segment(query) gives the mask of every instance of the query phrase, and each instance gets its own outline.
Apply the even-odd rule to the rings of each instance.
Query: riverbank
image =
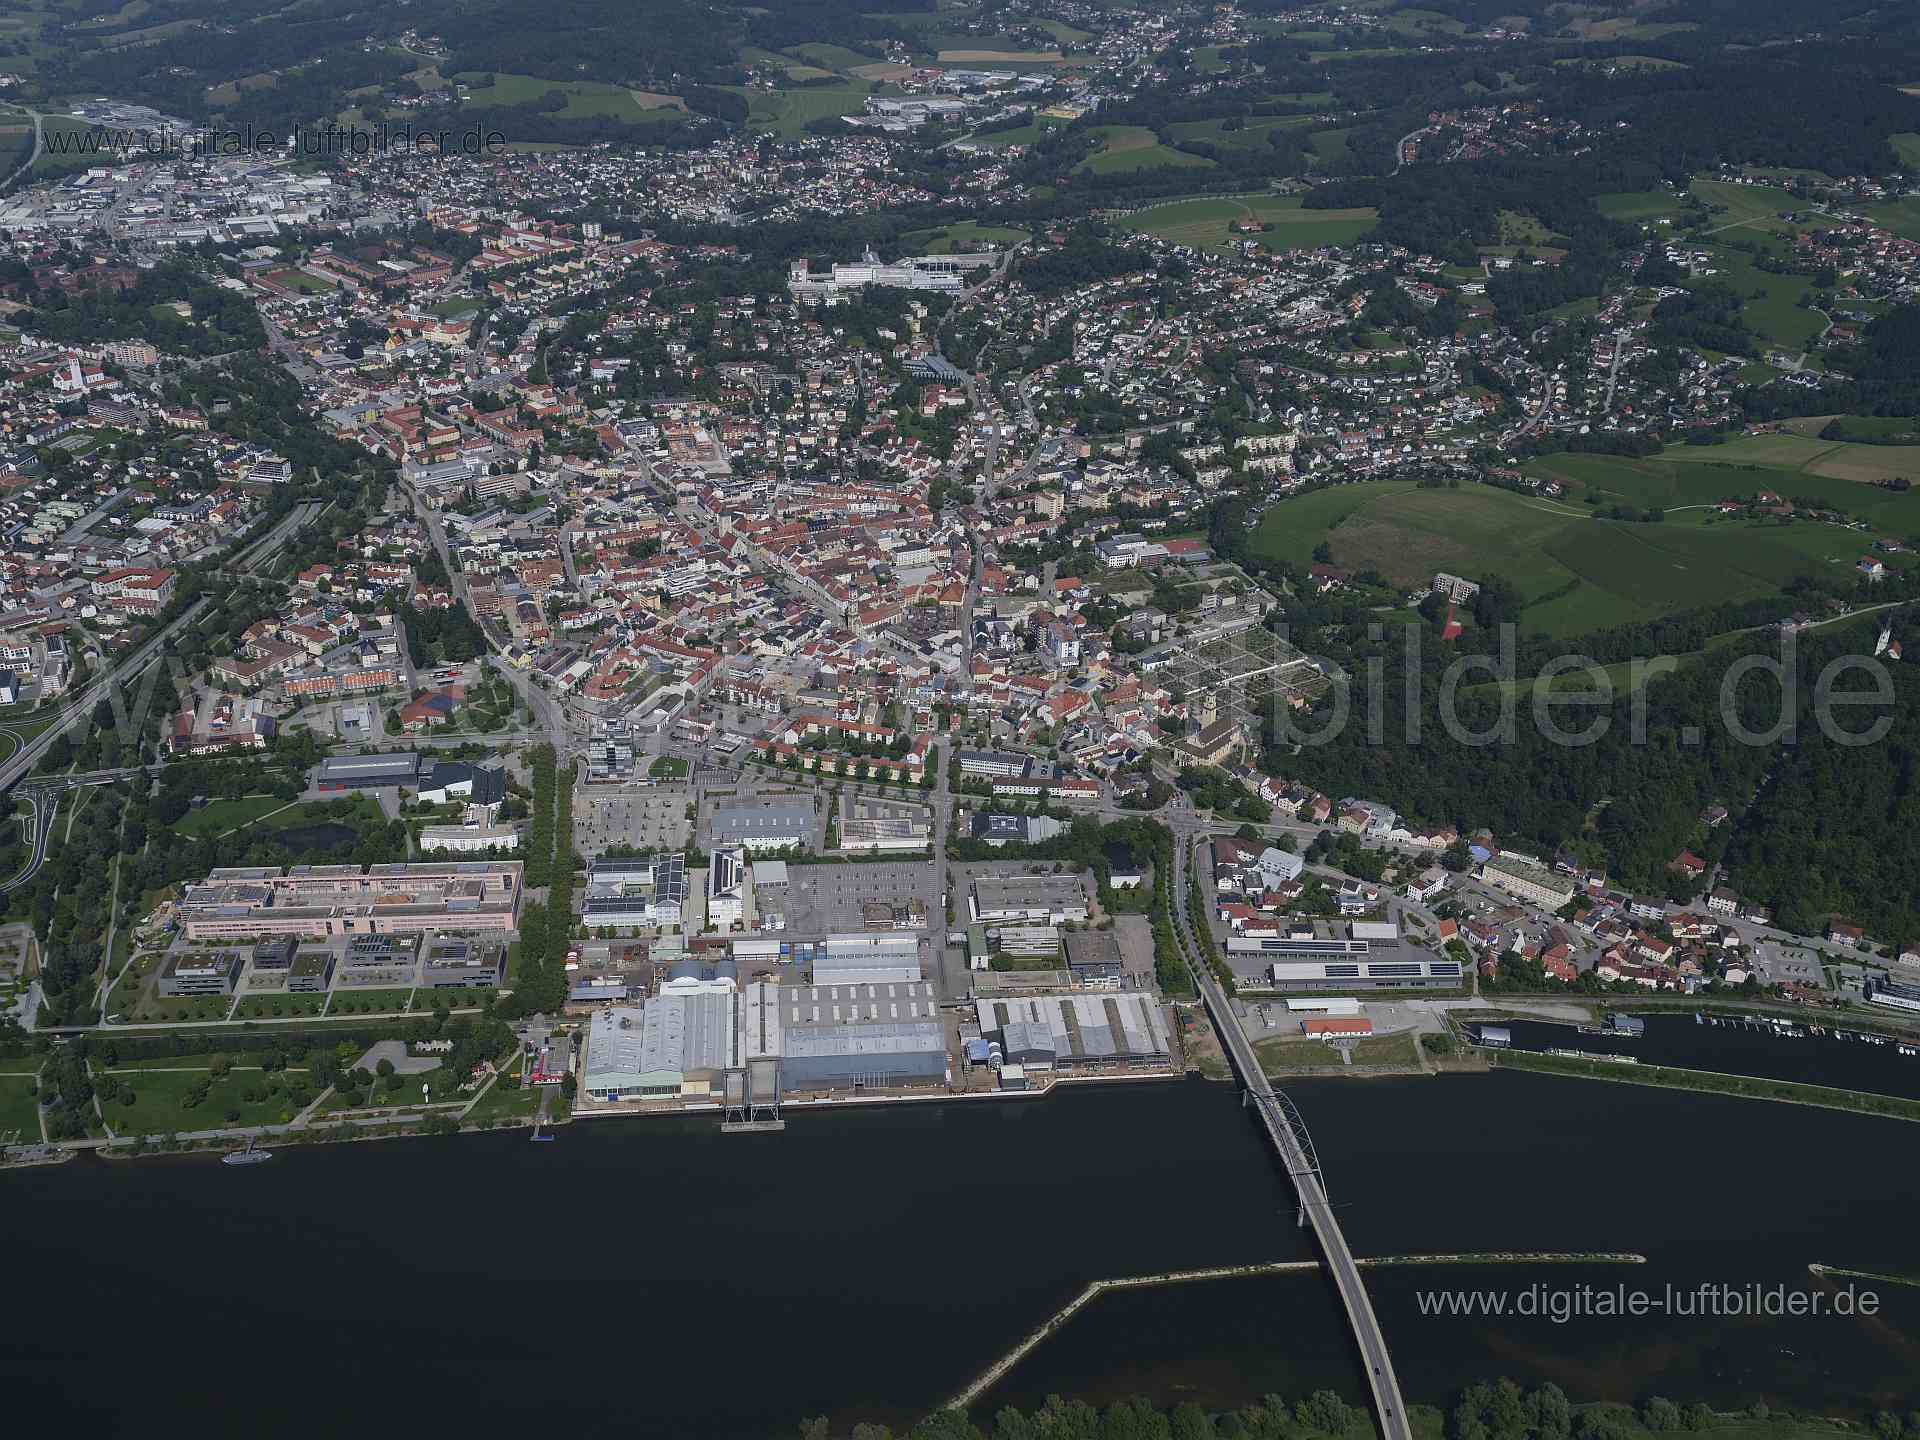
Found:
[[[52,1149],[55,1156],[15,1159],[9,1150],[0,1170],[30,1163],[44,1164],[90,1152],[105,1160],[126,1161],[158,1156],[225,1152],[243,1140],[255,1139],[281,1147],[348,1144],[360,1141],[485,1135],[502,1130],[546,1128],[549,1132],[577,1120],[670,1120],[722,1117],[725,1108],[714,1101],[685,1105],[591,1106],[541,1118],[537,1113],[491,1116],[483,1123],[454,1122],[457,1106],[449,1106],[436,1114],[413,1111],[386,1116],[376,1112],[344,1112],[330,1123],[308,1122],[184,1134],[104,1136],[19,1149]],[[1027,1091],[993,1090],[954,1092],[939,1090],[804,1098],[784,1101],[781,1110],[814,1114],[856,1109],[983,1101],[1032,1102],[1079,1087],[1185,1081],[1186,1075],[1171,1070],[1079,1076],[1056,1076],[1046,1085]],[[470,1111],[488,1092],[483,1091],[464,1107]]]
[[[1496,1067],[1512,1069],[1800,1105],[1910,1121],[1920,1121],[1920,1101],[1774,1079],[1638,1063],[1628,1064],[1602,1057],[1588,1059],[1518,1050],[1488,1052]]]

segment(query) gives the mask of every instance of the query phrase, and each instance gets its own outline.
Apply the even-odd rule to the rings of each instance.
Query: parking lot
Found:
[[[573,808],[576,849],[588,856],[603,854],[609,847],[628,846],[641,850],[684,849],[692,834],[692,822],[686,817],[693,795],[687,784],[630,784],[618,786],[580,785],[574,791]]]

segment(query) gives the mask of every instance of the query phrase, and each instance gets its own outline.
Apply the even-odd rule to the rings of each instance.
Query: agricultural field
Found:
[[[1920,447],[1827,442],[1814,437],[1766,434],[1741,436],[1719,445],[1669,450],[1666,457],[1687,459],[1710,465],[1751,465],[1791,471],[1795,477],[1806,476],[1849,482],[1873,482],[1896,478],[1920,479]],[[1868,497],[1860,496],[1849,509],[1868,502]]]
[[[1100,126],[1088,132],[1100,140],[1102,146],[1075,168],[1091,173],[1112,173],[1172,166],[1213,168],[1212,161],[1158,144],[1152,129],[1141,126]]]
[[[1373,209],[1304,210],[1300,197],[1253,196],[1244,198],[1212,198],[1173,202],[1138,212],[1119,222],[1129,229],[1161,237],[1173,243],[1221,251],[1243,238],[1255,240],[1269,250],[1278,251],[1350,244],[1373,228],[1377,214]],[[1229,228],[1234,222],[1260,221],[1270,228],[1252,235],[1236,236]]]
[[[590,81],[551,81],[531,76],[496,73],[490,86],[474,86],[479,75],[469,72],[452,77],[472,87],[461,97],[464,107],[509,107],[538,100],[548,92],[556,89],[568,96],[565,108],[554,113],[561,119],[607,116],[629,124],[655,123],[672,117],[660,113],[665,109],[658,96],[648,95],[644,104],[631,89]],[[678,100],[672,100],[671,108],[684,108]]]
[[[1781,427],[1797,435],[1816,437],[1831,423],[1837,423],[1848,432],[1848,438],[1869,439],[1876,443],[1909,445],[1920,444],[1920,424],[1911,416],[1824,415],[1801,417],[1781,422]]]
[[[1064,62],[1066,58],[1059,50],[1032,50],[968,48],[940,49],[936,58],[943,64],[978,65],[1016,69],[1049,68]]]
[[[855,67],[875,63],[883,57],[871,54],[865,54],[834,44],[811,42],[791,47],[790,54],[800,57],[826,72],[850,71]]]
[[[1715,245],[1711,250],[1715,275],[1705,278],[1726,283],[1743,297],[1762,292],[1758,297],[1745,300],[1741,313],[1749,329],[1761,340],[1793,352],[1804,351],[1820,334],[1827,323],[1817,312],[1800,307],[1799,302],[1813,287],[1810,276],[1772,273],[1758,268],[1746,253]]]
[[[866,81],[850,80],[846,84],[769,92],[738,87],[725,87],[745,97],[749,103],[749,128],[773,132],[784,138],[795,138],[803,134],[807,125],[813,121],[834,116],[861,113],[866,98],[876,88]]]
[[[1860,207],[1860,213],[1906,239],[1920,240],[1920,197],[1908,196],[1895,201]]]
[[[1416,38],[1438,36],[1458,36],[1466,33],[1468,28],[1464,22],[1455,17],[1436,11],[1410,7],[1399,9],[1384,17],[1385,28],[1400,34]]]
[[[1064,46],[1079,45],[1096,38],[1095,33],[1077,28],[1060,21],[1051,19],[1030,19],[1025,22],[1051,34]]]
[[[1064,127],[1069,122],[1056,118],[1037,115],[1027,124],[1007,130],[996,131],[973,138],[972,143],[989,148],[997,148],[1014,145],[1031,145],[1040,141],[1049,133]]]
[[[1839,508],[1892,536],[1920,539],[1920,491],[1896,492],[1823,472],[1837,450],[1842,468],[1859,463],[1847,457],[1863,453],[1895,451],[1905,447],[1850,446],[1792,436],[1751,436],[1708,447],[1680,446],[1648,459],[1566,454],[1542,458],[1527,465],[1529,473],[1557,478],[1568,488],[1567,500],[1577,499],[1589,488],[1598,489],[1606,500],[1666,509],[1671,523],[1699,508],[1711,507],[1723,499],[1745,497],[1765,488],[1789,497],[1806,497]],[[1855,550],[1869,537],[1846,531]]]
[[[1313,116],[1280,116],[1276,117],[1253,117],[1243,120],[1239,129],[1224,129],[1229,122],[1225,119],[1174,123],[1167,128],[1177,140],[1205,142],[1225,149],[1248,150],[1263,152],[1271,148],[1271,137],[1275,132],[1304,127],[1315,122]]]
[[[1815,572],[1836,553],[1857,555],[1864,538],[1840,527],[1792,526],[1714,519],[1714,523],[1645,524],[1597,520],[1586,508],[1483,487],[1434,491],[1386,480],[1333,488],[1271,506],[1263,517],[1256,542],[1259,551],[1304,567],[1324,540],[1337,566],[1353,572],[1374,570],[1395,586],[1420,587],[1439,569],[1472,576],[1493,571],[1511,580],[1527,602],[1519,622],[1523,631],[1566,635],[1724,600],[1772,594],[1796,575]]]
[[[1779,233],[1790,231],[1793,227],[1779,218],[1780,212],[1804,209],[1804,204],[1786,190],[1775,187],[1696,179],[1691,186],[1691,192],[1717,211],[1712,220],[1712,227],[1736,225]]]
[[[1910,168],[1920,168],[1920,133],[1900,133],[1889,136],[1889,140],[1902,164]]]
[[[1336,129],[1316,132],[1309,138],[1309,144],[1316,155],[1329,162],[1344,162],[1348,156],[1350,131]]]
[[[1663,219],[1674,219],[1688,212],[1684,197],[1664,190],[1648,190],[1631,192],[1614,192],[1596,196],[1594,202],[1600,213],[1612,219],[1630,223],[1640,223]]]

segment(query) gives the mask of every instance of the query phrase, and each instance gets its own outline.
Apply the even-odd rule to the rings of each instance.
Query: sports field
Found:
[[[1351,572],[1376,571],[1395,586],[1422,587],[1437,570],[1473,577],[1492,571],[1512,581],[1526,602],[1520,621],[1522,631],[1564,635],[1725,601],[1774,593],[1790,579],[1856,558],[1865,541],[1857,533],[1838,526],[1764,524],[1723,519],[1711,511],[1651,524],[1597,520],[1588,508],[1476,485],[1456,490],[1422,489],[1404,482],[1382,481],[1343,486],[1280,502],[1263,515],[1255,545],[1264,553],[1305,567],[1319,543],[1329,544],[1334,565]]]
[[[1172,243],[1212,250],[1224,249],[1242,238],[1255,240],[1269,250],[1282,251],[1352,243],[1374,227],[1377,212],[1373,209],[1303,210],[1300,196],[1252,196],[1241,198],[1209,198],[1173,202],[1137,212],[1119,222],[1129,229],[1162,237]],[[1238,236],[1229,229],[1234,222],[1260,221],[1269,228],[1251,235]]]

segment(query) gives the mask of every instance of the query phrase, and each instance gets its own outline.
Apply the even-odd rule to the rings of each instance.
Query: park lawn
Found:
[[[1159,144],[1150,128],[1142,126],[1117,125],[1096,127],[1088,132],[1100,140],[1102,147],[1075,168],[1089,173],[1112,173],[1169,166],[1214,168],[1213,161]]]
[[[429,307],[430,312],[441,318],[450,318],[473,313],[481,307],[481,301],[470,297],[454,297],[439,302]]]
[[[153,951],[143,953],[124,969],[110,990],[105,1010],[106,1015],[122,1015],[130,1019],[137,1018],[132,1012],[148,980],[164,959],[164,952]]]
[[[322,1013],[328,997],[325,992],[275,992],[244,993],[234,1014],[239,1019],[264,1019],[288,1016],[317,1016]]]
[[[263,1089],[276,1081],[259,1070],[233,1071],[210,1083],[206,1100],[189,1109],[185,1102],[195,1084],[210,1077],[210,1070],[127,1069],[111,1071],[134,1091],[134,1104],[103,1103],[102,1110],[107,1123],[119,1135],[157,1135],[171,1132],[288,1123],[295,1112],[284,1092],[259,1101],[242,1100],[243,1092]]]
[[[930,230],[910,232],[900,238],[904,248],[935,254],[943,254],[966,248],[1007,248],[1024,243],[1031,238],[1029,232],[1008,227],[988,225],[973,221],[966,221]]]
[[[152,994],[141,1000],[136,1011],[126,1016],[129,1021],[144,1023],[151,1022],[169,1023],[224,1020],[232,1004],[230,996],[200,996],[167,998]]]
[[[432,988],[422,987],[414,992],[412,1009],[417,1013],[428,1014],[443,1006],[451,1010],[471,1009],[483,1006],[496,992],[492,987],[482,986]]]
[[[505,1077],[501,1077],[474,1103],[464,1123],[476,1126],[494,1124],[504,1121],[531,1121],[539,1109],[541,1090],[537,1087],[523,1085],[507,1087]]]
[[[404,1012],[413,989],[409,987],[359,990],[335,990],[328,1016],[383,1014]]]
[[[37,1097],[34,1088],[34,1075],[22,1071],[33,1061],[23,1059],[0,1061],[0,1142],[22,1141],[36,1144],[40,1138]]]
[[[189,812],[174,824],[173,829],[176,833],[195,839],[219,835],[251,824],[290,803],[270,795],[257,795],[211,801],[203,808]]]
[[[656,758],[648,769],[649,778],[658,779],[684,779],[689,774],[690,766],[684,758],[663,755]]]
[[[334,822],[338,818],[328,813],[328,807],[339,804],[340,800],[317,800],[297,803],[276,811],[258,823],[262,829],[275,830],[295,828],[303,825]],[[387,817],[377,801],[363,794],[350,796],[350,807],[344,818],[338,819],[338,823],[355,824],[371,821],[385,823]]]

